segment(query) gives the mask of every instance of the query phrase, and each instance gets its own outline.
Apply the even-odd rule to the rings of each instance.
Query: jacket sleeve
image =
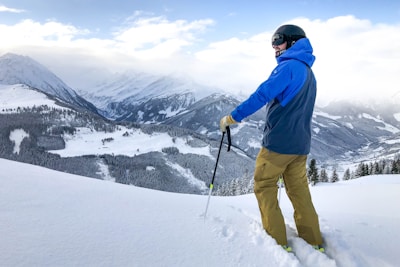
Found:
[[[276,97],[283,92],[290,82],[291,73],[287,65],[283,63],[278,65],[272,72],[268,79],[261,84],[253,94],[251,94],[249,98],[243,102],[234,110],[230,113],[235,121],[240,122],[245,118],[249,116],[257,111]]]

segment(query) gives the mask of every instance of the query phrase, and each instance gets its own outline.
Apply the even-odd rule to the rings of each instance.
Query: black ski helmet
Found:
[[[272,40],[272,45],[279,45],[287,41],[287,49],[289,48],[298,40],[306,37],[306,35],[303,29],[298,26],[294,25],[286,24],[288,25],[283,25],[278,28],[273,35]]]

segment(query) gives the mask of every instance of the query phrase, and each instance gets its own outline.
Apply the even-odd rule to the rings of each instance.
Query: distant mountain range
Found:
[[[218,136],[219,132],[218,128],[219,118],[231,112],[242,100],[233,95],[229,95],[216,88],[205,87],[197,84],[185,77],[179,77],[165,76],[161,77],[143,73],[125,73],[114,78],[97,89],[92,87],[89,94],[83,95],[97,107],[102,107],[101,114],[107,118],[119,121],[130,121],[138,123],[151,123],[172,125],[189,129],[214,139]],[[345,162],[368,160],[382,156],[391,156],[400,150],[397,141],[400,131],[400,107],[393,98],[384,103],[361,103],[357,101],[339,102],[332,102],[328,106],[315,108],[313,120],[313,139],[310,157],[316,158],[320,164],[335,165]],[[262,109],[250,117],[238,127],[234,128],[234,144],[254,158],[258,152],[264,124],[265,111]]]
[[[105,123],[132,123],[143,126],[148,124],[187,130],[211,141],[220,139],[219,119],[233,110],[243,100],[233,95],[229,95],[216,88],[212,88],[198,84],[186,77],[174,75],[168,76],[159,76],[146,73],[128,72],[116,75],[110,80],[101,82],[98,86],[77,92],[46,68],[29,57],[12,54],[6,54],[0,57],[0,84],[12,85],[23,84],[34,90],[41,92],[67,106],[103,117]],[[316,107],[313,118],[313,137],[310,158],[315,158],[323,167],[342,169],[352,163],[384,157],[391,157],[400,151],[400,106],[388,102],[384,105],[373,105],[369,103],[336,102],[324,107]],[[232,127],[233,146],[247,155],[251,162],[258,152],[264,124],[265,112],[263,108],[239,125]]]

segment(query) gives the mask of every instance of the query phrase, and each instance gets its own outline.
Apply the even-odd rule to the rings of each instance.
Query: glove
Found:
[[[224,116],[220,121],[220,128],[221,132],[225,132],[227,127],[230,125],[238,123],[239,122],[237,122],[233,119],[231,115],[227,115],[229,116]]]

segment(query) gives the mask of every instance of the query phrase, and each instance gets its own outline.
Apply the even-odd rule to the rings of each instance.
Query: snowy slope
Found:
[[[210,88],[196,83],[188,77],[177,74],[165,75],[165,76],[140,72],[128,71],[127,72],[114,74],[113,76],[91,88],[87,88],[84,90],[80,90],[80,93],[90,99],[99,107],[104,108],[106,104],[116,102],[121,102],[126,99],[132,99],[132,102],[143,102],[153,98],[162,98],[177,94],[193,93],[197,100],[212,93],[217,89]]]
[[[195,147],[189,145],[187,141],[188,137],[176,138],[174,139],[166,133],[159,133],[147,134],[139,129],[131,129],[121,126],[118,129],[111,133],[107,132],[93,131],[93,129],[81,127],[82,128],[77,128],[77,133],[73,135],[63,135],[66,142],[66,149],[50,151],[51,153],[58,154],[63,157],[69,157],[96,154],[108,154],[133,156],[156,151],[161,152],[163,148],[170,147],[177,147],[181,153],[185,154],[192,153],[207,156],[214,160],[216,159],[211,155],[209,146]],[[100,141],[108,138],[112,138],[112,141],[108,142]],[[124,133],[129,133],[129,138],[125,137]]]
[[[35,106],[47,105],[48,107],[52,107],[60,109],[65,109],[55,103],[55,101],[50,99],[44,94],[40,92],[32,90],[32,89],[25,85],[20,84],[12,85],[4,85],[0,84],[0,113],[6,113],[15,112],[17,108],[31,108]]]
[[[0,56],[0,84],[9,85],[24,84],[35,89],[52,96],[66,103],[72,104],[96,112],[96,108],[80,96],[71,88],[58,77],[44,66],[27,56],[23,56],[10,53]]]
[[[76,93],[70,88],[59,78],[39,63],[26,56],[22,56],[9,53],[2,56],[0,62],[0,75],[2,84],[25,84],[35,88],[41,89],[46,93],[59,97],[62,99],[71,99],[76,96]]]
[[[311,266],[373,267],[398,266],[400,257],[398,253],[400,216],[399,203],[400,176],[374,176],[347,182],[311,187],[312,195],[319,215],[323,235],[326,241],[327,255],[316,252],[295,235],[293,228],[292,209],[284,193],[281,199],[281,206],[288,224],[289,240],[296,252],[297,257],[282,250],[275,241],[263,232],[254,194],[237,197],[212,197],[206,221],[203,217],[207,196],[178,194],[150,190],[67,174],[35,166],[0,159],[0,266],[275,266],[288,267]]]

